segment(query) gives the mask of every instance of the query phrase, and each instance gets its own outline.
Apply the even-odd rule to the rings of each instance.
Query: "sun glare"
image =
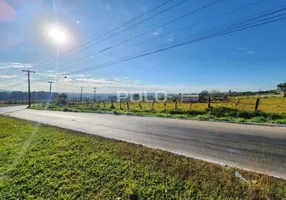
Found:
[[[58,27],[52,27],[48,32],[49,37],[55,42],[58,44],[65,44],[67,41],[67,36],[64,30]]]

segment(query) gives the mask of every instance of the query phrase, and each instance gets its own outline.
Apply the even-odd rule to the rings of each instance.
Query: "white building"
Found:
[[[193,102],[199,102],[199,95],[182,95],[181,100],[182,103]]]

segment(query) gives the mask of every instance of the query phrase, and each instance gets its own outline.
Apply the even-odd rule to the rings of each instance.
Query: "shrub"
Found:
[[[174,114],[185,114],[185,111],[180,109],[173,109],[171,110],[167,113]]]
[[[228,116],[232,117],[236,117],[237,115],[238,110],[224,107],[218,107],[214,108],[211,108],[206,110],[210,111],[210,114],[216,117],[228,117]]]
[[[60,93],[62,94],[58,94],[56,98],[56,105],[65,105],[69,102],[67,100],[68,98],[68,97],[66,93]]]
[[[267,120],[263,117],[261,116],[259,117],[254,117],[249,121],[254,122],[264,122]]]

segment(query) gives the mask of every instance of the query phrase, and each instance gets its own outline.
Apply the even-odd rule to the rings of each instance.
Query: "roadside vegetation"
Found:
[[[0,103],[0,107],[4,107],[13,106],[24,105],[26,104],[10,104],[6,103],[8,104],[4,103]]]
[[[286,98],[280,97],[281,98],[275,97],[261,98],[258,110],[254,110],[255,106],[256,98],[238,97],[240,98],[230,98],[226,101],[220,102],[211,102],[211,107],[208,109],[208,103],[182,103],[166,102],[166,106],[164,103],[151,103],[143,102],[139,103],[125,102],[120,103],[102,102],[95,102],[97,103],[87,102],[81,103],[75,102],[57,103],[63,101],[61,98],[54,103],[47,106],[44,104],[37,105],[30,107],[33,109],[45,109],[57,111],[74,112],[91,112],[98,113],[121,114],[144,116],[172,117],[175,118],[189,118],[201,120],[216,120],[221,121],[244,122],[270,123],[275,124],[286,124]]]
[[[0,136],[0,199],[115,199],[119,197],[123,199],[275,199],[279,200],[285,198],[286,186],[286,180],[228,167],[224,167],[206,162],[162,151],[124,142],[108,139],[44,125],[39,126],[34,123],[4,116],[0,116],[1,131]],[[246,182],[241,177],[245,178]]]

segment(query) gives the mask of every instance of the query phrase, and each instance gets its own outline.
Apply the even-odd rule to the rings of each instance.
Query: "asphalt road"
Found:
[[[144,145],[149,147],[158,148],[176,153],[217,163],[224,164],[259,172],[266,173],[270,175],[279,177],[286,178],[286,128],[280,127],[271,127],[251,125],[242,125],[226,123],[196,121],[149,117],[119,116],[104,114],[80,113],[49,111],[41,111],[25,109],[25,106],[15,106],[11,107],[0,107],[0,114],[8,115],[18,118],[39,122],[45,124],[56,126],[110,138],[117,139]]]

